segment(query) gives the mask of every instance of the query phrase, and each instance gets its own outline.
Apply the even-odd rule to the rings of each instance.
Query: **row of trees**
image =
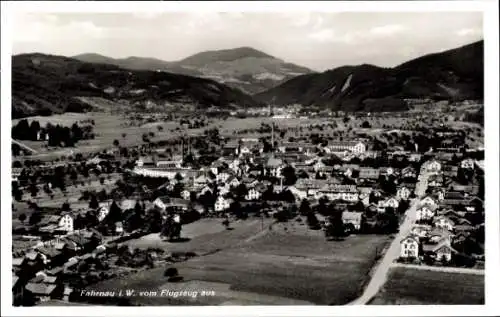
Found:
[[[69,127],[58,125],[53,125],[49,123],[43,128],[38,121],[34,120],[30,124],[27,119],[22,119],[17,124],[12,127],[12,138],[20,140],[30,140],[35,141],[48,139],[48,146],[61,146],[70,147],[75,145],[79,140],[88,139],[93,139],[95,136],[92,125],[85,125],[81,127],[76,123]]]

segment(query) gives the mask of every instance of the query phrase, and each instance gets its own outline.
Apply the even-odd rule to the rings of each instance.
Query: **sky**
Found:
[[[13,54],[36,52],[68,56],[84,53],[96,53],[116,58],[133,56],[152,57],[168,61],[179,60],[202,51],[249,46],[286,61],[321,71],[345,65],[372,64],[383,67],[392,67],[419,56],[465,45],[483,38],[482,13],[478,12],[279,12],[233,12],[219,13],[215,12],[123,13],[56,13],[39,12],[35,13],[15,13],[13,29]]]

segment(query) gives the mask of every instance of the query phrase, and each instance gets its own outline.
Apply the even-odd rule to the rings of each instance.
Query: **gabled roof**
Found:
[[[419,237],[417,235],[411,234],[407,236],[400,240],[400,243],[409,239],[413,240],[418,243],[419,243]]]
[[[36,295],[42,295],[46,296],[51,294],[55,290],[57,286],[51,284],[51,285],[43,283],[28,283],[25,288],[30,292]]]

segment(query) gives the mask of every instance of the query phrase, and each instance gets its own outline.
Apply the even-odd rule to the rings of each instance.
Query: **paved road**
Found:
[[[415,269],[424,270],[436,271],[453,273],[474,274],[480,275],[484,275],[484,270],[482,269],[463,268],[453,267],[442,267],[436,266],[420,265],[408,264],[398,263],[394,263],[393,262],[392,267],[399,267]]]
[[[416,186],[415,191],[417,198],[413,199],[408,209],[405,214],[405,218],[403,222],[400,226],[399,231],[391,243],[384,256],[380,261],[362,295],[355,300],[346,305],[364,305],[372,299],[379,291],[385,282],[390,268],[395,260],[399,257],[400,251],[400,241],[409,234],[413,223],[415,222],[416,216],[416,210],[420,201],[420,197],[424,195],[426,186],[427,176],[420,177]]]

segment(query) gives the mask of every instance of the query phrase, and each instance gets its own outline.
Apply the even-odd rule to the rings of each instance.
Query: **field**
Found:
[[[484,275],[452,273],[404,268],[392,268],[388,280],[380,292],[371,303],[373,305],[421,305],[425,304],[448,305],[480,305],[484,304]]]
[[[118,279],[106,281],[92,287],[92,289],[119,289],[156,290],[177,288],[182,289],[198,286],[206,290],[214,290],[216,296],[199,298],[138,297],[133,300],[134,304],[146,305],[185,304],[194,305],[253,304],[276,304],[280,305],[305,303],[342,305],[356,298],[361,291],[377,255],[389,241],[389,237],[385,236],[364,235],[352,236],[343,241],[326,241],[320,231],[312,231],[296,223],[273,225],[271,231],[266,224],[265,231],[260,231],[260,220],[249,220],[234,226],[234,230],[211,231],[197,236],[186,232],[182,236],[190,236],[191,240],[187,242],[154,244],[170,251],[192,251],[200,255],[187,261],[173,265],[177,268],[184,281],[180,283],[168,283],[163,274],[164,268],[160,267],[140,272],[125,279]],[[146,247],[143,243],[130,243],[128,245]]]

